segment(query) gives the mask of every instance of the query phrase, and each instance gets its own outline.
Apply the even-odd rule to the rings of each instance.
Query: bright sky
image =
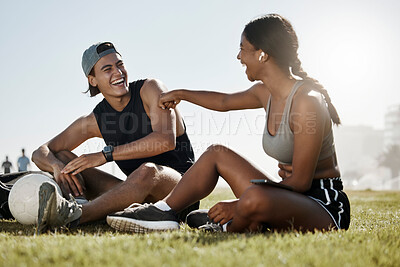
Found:
[[[394,0],[338,1],[299,0],[227,1],[81,1],[4,1],[0,2],[0,76],[1,80],[0,91],[0,162],[8,155],[15,167],[21,148],[25,146],[28,156],[36,148],[53,137],[81,115],[89,114],[102,97],[90,98],[80,92],[87,90],[87,82],[81,68],[81,56],[84,50],[93,43],[100,41],[112,41],[123,56],[131,81],[141,78],[154,77],[163,81],[169,89],[178,88],[207,89],[228,92],[242,90],[251,86],[240,64],[236,58],[241,33],[245,24],[259,15],[270,13],[278,13],[288,18],[294,26],[300,41],[299,53],[304,69],[326,87],[342,118],[344,125],[371,125],[378,128],[383,128],[383,117],[387,107],[400,102],[400,87],[395,79],[400,61],[400,33],[396,25],[400,25],[400,3]],[[186,102],[178,106],[185,116],[189,134],[198,156],[210,143],[221,142],[237,150],[269,171],[276,163],[265,158],[261,148],[261,137],[264,115],[263,110],[226,113],[209,112]],[[88,143],[78,151],[100,151],[102,143]]]

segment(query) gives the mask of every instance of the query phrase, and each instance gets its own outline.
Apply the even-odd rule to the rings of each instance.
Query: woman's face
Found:
[[[241,64],[246,67],[245,73],[250,81],[254,81],[258,79],[257,76],[261,66],[259,59],[261,52],[261,50],[256,50],[252,44],[247,40],[244,34],[241,35],[240,50],[237,56],[237,59],[240,60]]]
[[[117,97],[124,96],[128,92],[127,75],[122,59],[120,55],[116,53],[112,53],[103,57],[95,64],[94,69],[95,76],[89,75],[89,81],[92,86],[97,86],[102,94],[105,95]]]

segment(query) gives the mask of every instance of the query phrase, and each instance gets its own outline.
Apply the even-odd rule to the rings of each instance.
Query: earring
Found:
[[[261,52],[259,59],[260,63],[262,59],[263,56],[264,58],[265,54],[264,52]]]

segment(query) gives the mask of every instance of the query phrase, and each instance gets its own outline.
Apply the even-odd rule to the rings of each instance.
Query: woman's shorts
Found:
[[[350,204],[347,196],[343,191],[343,186],[342,182],[340,178],[328,178],[324,179],[314,179],[311,188],[307,192],[303,193],[318,203],[326,210],[333,220],[337,229],[348,229],[350,222]]]

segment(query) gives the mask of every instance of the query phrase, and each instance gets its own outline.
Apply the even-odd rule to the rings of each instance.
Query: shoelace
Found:
[[[199,227],[199,229],[207,230],[209,231],[218,232],[222,231],[222,228],[220,224],[219,223],[207,222],[205,222],[207,223]]]
[[[80,208],[81,208],[81,205],[78,204],[72,194],[69,194],[70,199],[69,201],[65,199],[64,200],[58,208],[59,214],[61,218],[70,218],[74,213],[74,212]]]
[[[123,210],[128,210],[137,208],[141,206],[143,206],[147,204],[148,205],[147,203],[143,204],[137,203],[133,203],[126,208]]]

